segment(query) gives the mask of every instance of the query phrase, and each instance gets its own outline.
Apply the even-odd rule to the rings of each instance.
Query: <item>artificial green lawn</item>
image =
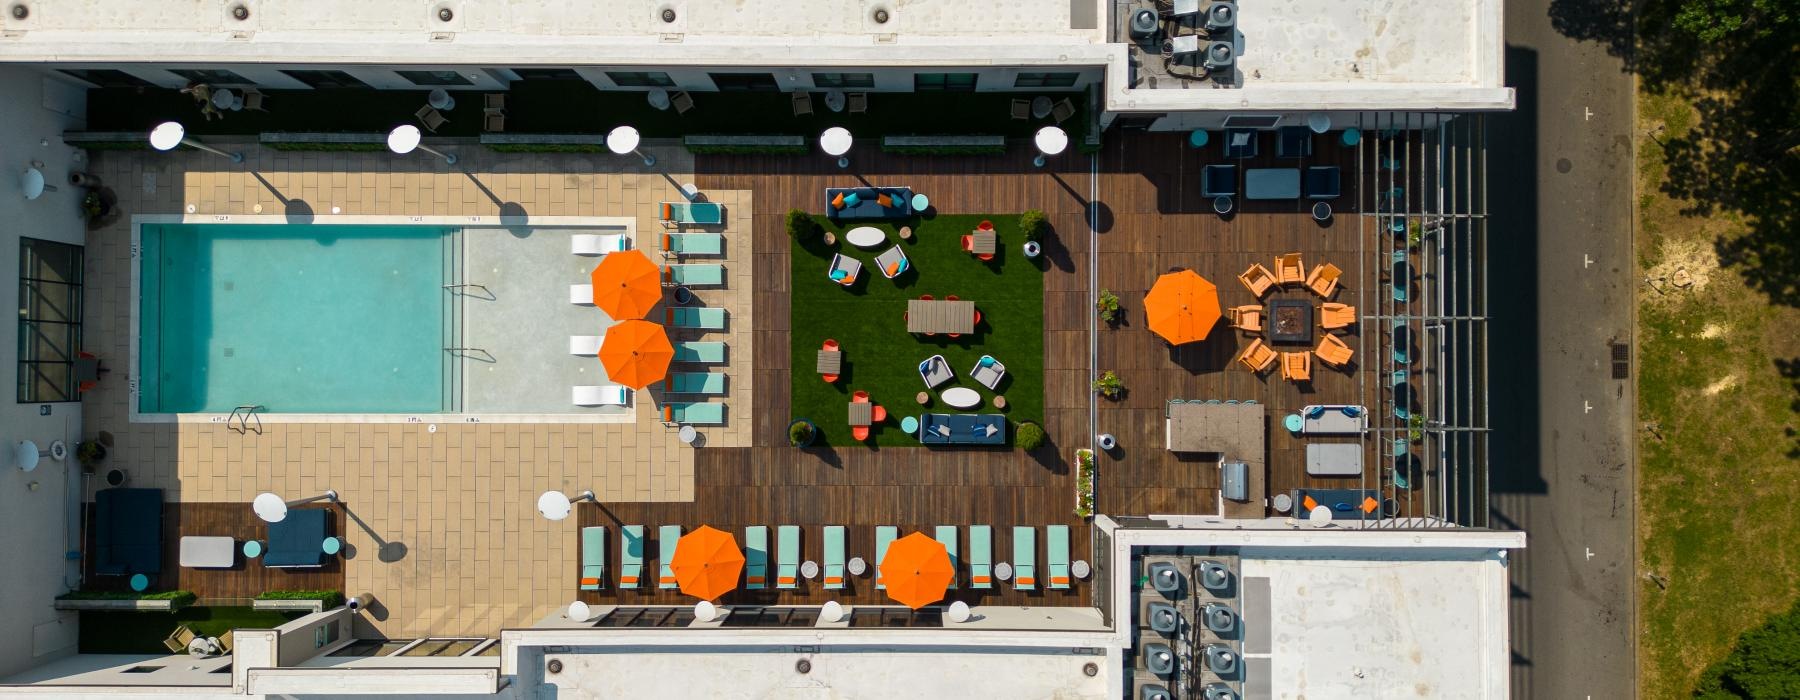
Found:
[[[190,606],[172,612],[84,611],[79,613],[79,653],[108,654],[149,654],[168,653],[163,641],[179,625],[185,624],[199,636],[217,637],[232,629],[271,629],[307,613],[291,611],[260,611],[247,607]]]
[[[1011,421],[1042,421],[1044,400],[1043,373],[1043,270],[1022,255],[1017,214],[939,216],[895,222],[853,221],[837,226],[822,216],[814,217],[823,229],[837,234],[838,244],[827,248],[820,237],[792,244],[791,288],[792,417],[811,419],[821,430],[813,445],[853,445],[845,407],[853,390],[862,390],[888,409],[888,422],[874,427],[865,445],[917,446],[921,443],[898,428],[901,417],[926,412],[964,413],[941,403],[935,395],[952,386],[967,386],[981,394],[985,404],[968,412],[992,412],[992,392],[967,376],[982,354],[990,354],[1007,366],[1007,375],[998,386],[1009,404],[1004,412]],[[905,330],[905,301],[926,294],[942,299],[951,294],[975,303],[983,317],[975,332],[960,338],[914,336]],[[887,231],[890,243],[899,243],[911,261],[911,270],[891,281],[874,268],[873,259],[883,249],[861,250],[842,241],[845,230],[866,224]],[[933,392],[931,405],[921,408],[914,396],[926,388],[917,371],[918,364],[935,353],[944,355],[956,377]],[[993,221],[1000,243],[994,262],[984,262],[960,250],[960,238],[985,219]],[[844,351],[844,367],[837,385],[826,384],[816,372],[816,352],[825,338],[837,339]],[[865,263],[860,281],[847,289],[825,275],[833,252],[842,252]],[[894,232],[903,224],[914,227],[914,240],[902,243]]]

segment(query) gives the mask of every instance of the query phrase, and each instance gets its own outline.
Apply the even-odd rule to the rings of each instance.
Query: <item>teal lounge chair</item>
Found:
[[[725,284],[723,264],[672,264],[665,269],[664,284],[692,287],[699,286],[721,286]]]
[[[824,530],[824,589],[843,589],[845,585],[844,577],[845,561],[845,526],[826,526]]]
[[[697,373],[672,373],[668,384],[667,393],[679,394],[722,395],[726,390],[726,375],[721,373],[695,372]]]
[[[971,585],[975,589],[992,589],[992,568],[991,527],[986,525],[974,525],[969,528]]]
[[[666,233],[664,237],[664,254],[681,255],[705,255],[714,256],[723,254],[723,235],[716,233]]]
[[[1046,527],[1047,561],[1049,577],[1048,589],[1067,589],[1071,587],[1070,574],[1070,535],[1068,525],[1051,525]]]
[[[726,325],[726,309],[713,307],[677,307],[667,309],[667,326],[678,328],[710,330],[724,330]]]
[[[711,202],[662,202],[660,220],[664,226],[691,225],[723,225],[723,205]]]
[[[630,525],[622,527],[621,538],[621,566],[619,587],[623,589],[638,589],[644,562],[643,558],[645,549],[643,525]]]
[[[675,424],[706,425],[720,425],[724,423],[725,403],[699,402],[695,403],[664,403],[664,422]]]
[[[726,362],[726,346],[724,342],[710,341],[676,341],[674,345],[675,353],[673,361],[680,362],[717,364]]]
[[[786,525],[778,527],[777,563],[777,589],[797,589],[798,565],[800,557],[800,532],[797,526]]]
[[[659,576],[658,587],[664,589],[673,589],[678,587],[674,574],[670,565],[674,556],[681,534],[681,527],[677,525],[666,525],[659,528],[658,540],[659,548]]]
[[[945,546],[952,566],[953,576],[946,588],[957,589],[957,576],[955,572],[959,571],[962,563],[959,556],[957,530],[956,526],[936,526],[934,534],[934,539]]]
[[[880,589],[885,589],[885,585],[880,576],[880,564],[884,559],[889,546],[897,538],[897,528],[893,526],[878,526],[875,533],[876,567],[876,581],[875,588]]]
[[[581,528],[582,569],[579,579],[579,590],[599,590],[604,584],[604,568],[606,559],[605,548],[606,528],[601,526]]]
[[[745,570],[747,590],[760,590],[766,588],[768,557],[767,526],[750,526],[745,529]]]
[[[1013,528],[1013,563],[1015,588],[1019,590],[1034,590],[1037,586],[1036,555],[1036,531],[1034,527],[1017,526]]]

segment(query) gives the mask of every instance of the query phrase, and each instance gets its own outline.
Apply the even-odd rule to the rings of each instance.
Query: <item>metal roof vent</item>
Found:
[[[1149,684],[1140,686],[1137,700],[1171,700],[1171,696],[1168,690],[1165,686],[1153,684]]]
[[[1205,645],[1204,656],[1207,668],[1219,676],[1231,676],[1235,674],[1238,662],[1237,655],[1228,645],[1214,643]]]
[[[1222,635],[1235,629],[1236,616],[1232,609],[1226,605],[1219,603],[1208,603],[1204,608],[1203,618],[1208,629]]]
[[[1180,579],[1174,566],[1168,563],[1159,562],[1151,565],[1150,570],[1150,579],[1155,590],[1165,594],[1173,594],[1178,592],[1180,587]]]
[[[1159,642],[1155,642],[1145,645],[1145,667],[1156,675],[1166,676],[1172,674],[1175,668],[1175,658],[1171,647],[1167,644]]]
[[[1136,11],[1131,15],[1129,27],[1130,36],[1135,40],[1142,41],[1152,37],[1159,31],[1159,22],[1157,14],[1154,10],[1145,8]]]
[[[1174,606],[1164,603],[1151,603],[1149,607],[1149,624],[1152,630],[1166,634],[1173,634],[1179,629],[1180,617]]]
[[[1226,684],[1221,682],[1212,682],[1203,687],[1203,696],[1204,700],[1238,700],[1239,695]]]
[[[673,23],[677,18],[677,13],[673,8],[665,7],[661,9],[659,16],[664,23]]]
[[[30,9],[26,4],[22,3],[11,5],[10,12],[11,17],[16,20],[24,20],[28,18],[30,14]]]
[[[1217,561],[1207,560],[1200,563],[1198,576],[1204,588],[1214,591],[1224,591],[1230,586],[1230,572],[1227,567]]]
[[[1206,11],[1205,28],[1208,32],[1214,32],[1231,29],[1235,26],[1236,12],[1236,5],[1232,2],[1212,2]]]
[[[1205,67],[1211,69],[1230,68],[1235,62],[1235,50],[1232,42],[1222,41],[1210,42],[1206,50],[1204,62]]]

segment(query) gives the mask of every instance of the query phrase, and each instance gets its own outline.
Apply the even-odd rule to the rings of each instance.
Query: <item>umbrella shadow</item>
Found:
[[[315,215],[314,211],[310,204],[301,199],[293,199],[286,196],[259,172],[253,170],[250,174],[282,203],[287,223],[301,225],[314,223]]]
[[[531,232],[529,225],[530,216],[528,211],[520,204],[512,201],[502,200],[473,173],[465,171],[463,174],[492,202],[499,208],[500,224],[516,237],[523,238],[529,236]]]
[[[349,518],[359,526],[378,546],[377,553],[378,559],[385,563],[394,563],[402,560],[408,555],[408,548],[404,543],[389,541],[380,536],[347,505],[344,501],[340,500],[337,504]]]

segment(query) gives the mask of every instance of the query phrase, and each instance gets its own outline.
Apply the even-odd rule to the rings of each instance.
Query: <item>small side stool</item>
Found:
[[[260,556],[263,551],[263,546],[261,542],[256,540],[248,540],[243,544],[242,551],[246,559],[254,559]]]

